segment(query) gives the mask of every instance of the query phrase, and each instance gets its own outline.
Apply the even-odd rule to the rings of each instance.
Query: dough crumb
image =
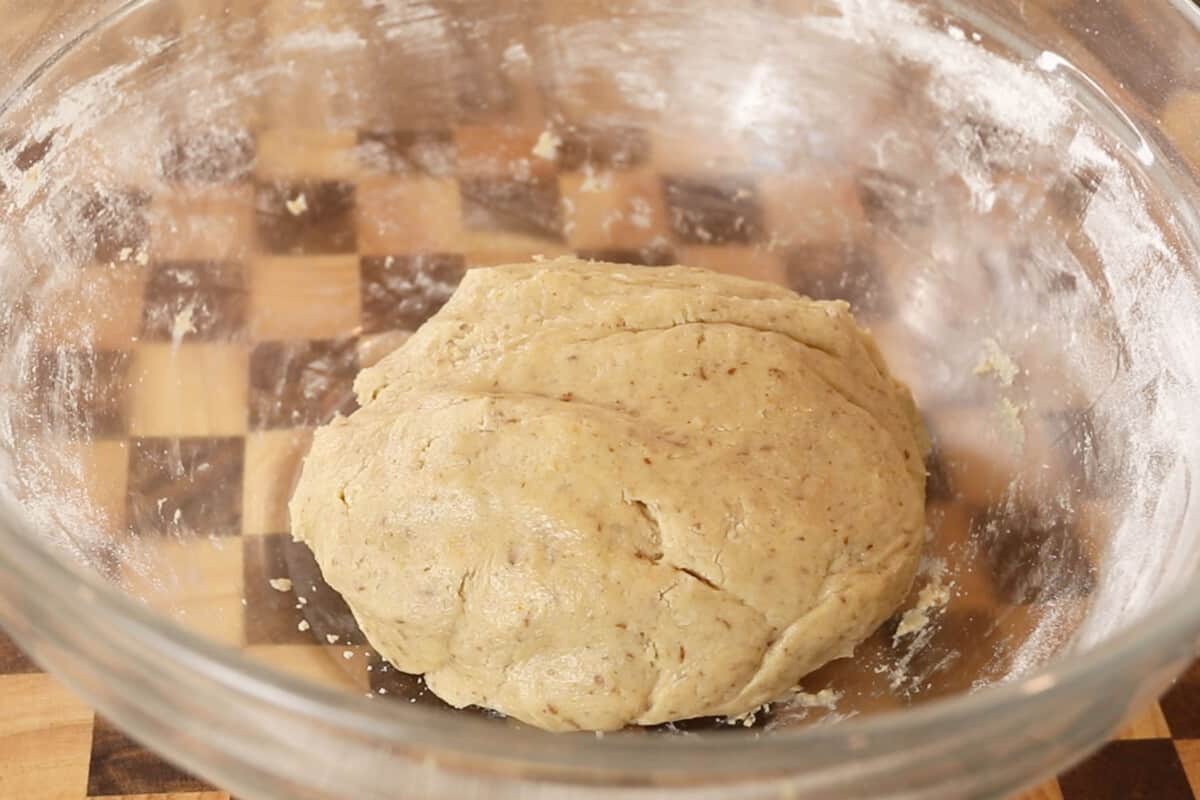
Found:
[[[1003,386],[1011,386],[1020,369],[1010,356],[1005,352],[994,338],[985,338],[984,343],[984,351],[979,362],[974,369],[974,374],[981,376],[992,375]]]
[[[809,693],[799,689],[795,690],[787,699],[792,705],[802,708],[823,708],[829,710],[836,710],[837,703],[843,698],[844,694],[830,688],[826,688],[814,693]]]
[[[551,130],[545,130],[540,135],[534,147],[531,152],[535,157],[550,161],[556,159],[559,150],[563,142],[561,138]]]
[[[177,347],[181,342],[185,335],[189,333],[195,333],[197,330],[194,319],[194,313],[196,309],[196,305],[194,301],[189,303],[175,315],[172,325],[171,336],[173,345]]]
[[[1025,442],[1025,428],[1021,416],[1026,409],[1025,405],[1013,403],[1008,397],[1002,397],[997,401],[996,412],[999,417],[1010,444],[1015,451],[1019,451]]]
[[[309,631],[311,627],[309,622],[306,620],[301,620],[297,626],[297,630],[301,632],[305,632]]]
[[[339,640],[339,635],[333,634],[327,634],[325,638],[329,644],[336,644]]]
[[[893,637],[893,645],[898,644],[901,638],[923,631],[930,621],[930,613],[935,610],[944,606],[949,602],[951,596],[949,588],[941,582],[941,576],[937,575],[919,591],[917,601],[914,607],[907,610],[902,617]]]
[[[286,201],[285,205],[289,213],[293,216],[299,216],[309,210],[305,193],[301,193],[294,199]]]
[[[284,593],[292,590],[293,584],[291,580],[287,578],[273,578],[268,581],[271,588],[279,592],[283,592]]]
[[[767,703],[741,715],[724,718],[724,724],[731,726],[753,727],[757,723],[758,715],[770,712],[771,704]]]

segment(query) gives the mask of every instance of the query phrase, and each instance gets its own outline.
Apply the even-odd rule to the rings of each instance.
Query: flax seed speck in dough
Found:
[[[870,335],[857,326],[845,303],[813,301],[774,286],[686,267],[646,268],[563,260],[472,270],[448,304],[396,351],[359,375],[355,387],[362,409],[317,431],[291,506],[293,534],[312,548],[328,582],[343,594],[372,645],[399,669],[424,675],[429,689],[454,706],[486,706],[548,730],[608,730],[706,715],[739,716],[788,692],[805,674],[852,650],[898,608],[911,583],[923,539],[926,436],[906,387],[891,377]]]

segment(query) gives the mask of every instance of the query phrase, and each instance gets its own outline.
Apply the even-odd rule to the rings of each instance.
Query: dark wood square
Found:
[[[470,117],[489,117],[502,115],[512,110],[515,100],[515,90],[501,66],[502,53],[490,37],[501,35],[499,31],[487,31],[484,14],[476,18],[471,31],[461,30],[456,33],[459,46],[454,49],[454,63],[448,66],[450,75],[457,85],[457,97],[460,110]]]
[[[932,205],[919,191],[916,185],[903,177],[881,170],[866,170],[857,176],[857,193],[865,215],[869,222],[893,230],[914,225],[923,226],[932,221]]]
[[[163,759],[123,733],[111,723],[97,715],[93,727],[87,791],[88,797],[96,797],[216,791],[213,787]]]
[[[358,157],[361,164],[369,169],[394,174],[422,174],[441,177],[453,175],[457,162],[457,152],[453,132],[448,129],[369,131],[360,132],[358,136]]]
[[[469,714],[495,718],[495,714],[473,706],[460,710],[455,710],[428,689],[421,676],[402,672],[385,660],[375,651],[371,649],[368,659],[368,680],[371,691],[381,697],[390,701],[430,707],[461,714]]]
[[[61,350],[41,353],[36,357],[32,376],[26,388],[32,399],[25,411],[29,428],[34,431],[51,431],[70,438],[109,437],[124,435],[128,427],[126,394],[129,354],[123,351]]]
[[[1160,701],[1160,705],[1173,737],[1180,739],[1200,739],[1200,661],[1192,664]]]
[[[1059,777],[1059,783],[1064,800],[1195,800],[1174,744],[1168,739],[1115,740],[1087,760]]]
[[[423,254],[403,256],[369,257],[361,259],[362,331],[369,333],[395,329],[415,330],[442,307],[454,292],[465,273],[465,258],[458,254]]]
[[[152,340],[171,340],[176,332],[187,339],[216,340],[234,338],[243,331],[246,319],[247,292],[244,283],[243,269],[240,264],[228,262],[187,261],[158,263],[154,265],[146,287],[141,335]]]
[[[15,139],[0,149],[10,158],[13,165],[20,172],[27,172],[35,166],[43,161],[52,149],[55,135],[53,131],[40,138]]]
[[[755,184],[749,179],[733,176],[712,176],[708,177],[663,177],[663,190],[671,227],[677,239],[685,243],[702,245],[749,244],[761,239],[763,230],[763,216]]]
[[[81,211],[82,235],[91,237],[94,257],[97,262],[112,263],[127,260],[141,252],[145,252],[149,233],[147,210],[150,200],[149,194],[133,190],[115,190],[95,193],[84,201]]]
[[[955,491],[951,483],[944,458],[935,441],[933,447],[926,459],[926,501],[952,501],[955,497]]]
[[[241,530],[244,453],[244,440],[239,437],[221,438],[141,438],[132,440],[129,450],[129,467],[127,503],[129,523],[136,534],[177,534],[181,531],[190,531],[200,535],[239,535]]]
[[[1044,603],[1059,598],[1087,596],[1094,588],[1096,579],[1095,570],[1078,531],[1066,519],[1048,518],[1028,507],[1018,504],[1014,509],[991,507],[972,514],[971,526],[982,546],[994,590],[1003,603],[1014,605]]]
[[[562,143],[558,151],[557,158],[560,169],[570,171],[580,169],[586,164],[601,169],[626,169],[644,164],[648,160],[651,149],[650,140],[646,131],[639,128],[618,126],[608,127],[584,126],[572,126],[559,133]]]
[[[850,303],[854,312],[877,316],[887,312],[891,307],[889,293],[871,245],[855,241],[808,242],[790,249],[784,259],[789,287],[801,294],[819,300],[845,300]]]
[[[1057,179],[1048,190],[1047,200],[1050,211],[1054,212],[1060,219],[1069,223],[1074,223],[1082,220],[1093,195],[1099,187],[1102,177],[1096,170],[1082,166]]]
[[[173,137],[160,165],[163,176],[171,181],[190,183],[231,183],[246,179],[253,169],[256,158],[256,146],[254,137],[247,130],[235,128],[209,128],[202,131],[181,131]]]
[[[16,643],[0,629],[0,675],[23,674],[28,674],[41,672],[37,665],[30,659],[17,647]]]
[[[563,225],[562,210],[557,179],[536,176],[525,181],[501,177],[484,177],[464,178],[459,181],[464,225],[470,230],[502,231],[508,233],[527,235],[554,241],[563,240]]]
[[[310,549],[286,533],[243,537],[245,610],[244,627],[247,644],[328,644],[361,645],[366,641],[345,601],[324,580]],[[292,589],[283,593],[272,587],[270,580],[284,577],[292,582]],[[301,630],[301,620],[307,623],[306,630]]]
[[[1054,450],[1065,462],[1067,480],[1073,493],[1082,497],[1095,497],[1104,484],[1100,455],[1102,444],[1092,411],[1086,407],[1046,413],[1043,418],[1047,432],[1054,444]]]
[[[299,181],[261,184],[256,189],[256,225],[259,244],[264,251],[277,254],[332,254],[353,252],[356,248],[355,201],[355,187],[352,183],[337,181]]]
[[[357,407],[351,386],[358,371],[357,349],[355,339],[337,340],[314,340],[260,343],[252,352],[250,366],[250,426],[255,429],[313,426],[327,423],[336,413],[349,414]]]

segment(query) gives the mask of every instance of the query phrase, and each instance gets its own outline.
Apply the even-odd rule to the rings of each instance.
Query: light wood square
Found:
[[[1063,795],[1057,780],[1050,780],[1017,796],[1014,800],[1063,800]]]
[[[0,798],[45,798],[49,800],[77,800],[86,794],[93,714],[91,709],[48,674],[20,674],[0,677],[0,693],[5,699],[0,721]]]
[[[759,180],[758,193],[763,212],[768,240],[777,248],[815,242],[852,241],[859,237],[865,225],[863,211],[856,187],[851,177],[846,175],[792,174],[783,175],[766,175]]]
[[[246,436],[243,487],[243,533],[248,536],[288,532],[290,528],[287,506],[300,471],[302,460],[311,445],[312,430],[304,428],[257,432]]]
[[[423,252],[457,252],[462,232],[462,206],[457,181],[452,179],[420,177],[395,177],[381,176],[363,180],[358,186],[356,207],[359,253],[365,256],[399,255]]]
[[[736,276],[782,285],[786,285],[786,271],[779,256],[755,247],[729,245],[723,246],[703,246],[693,245],[677,247],[677,260],[682,264],[709,269]]]
[[[243,434],[247,427],[248,355],[245,349],[237,345],[184,343],[179,345],[165,344],[141,344],[134,349],[130,367],[130,429],[133,436],[148,437],[230,436]]]
[[[1172,735],[1158,703],[1154,704],[1131,722],[1120,732],[1117,738],[1125,740],[1148,739],[1169,739]]]
[[[1176,740],[1174,743],[1178,754],[1180,758],[1190,786],[1195,796],[1200,797],[1200,740]]]
[[[534,155],[533,151],[545,127],[502,125],[461,125],[455,131],[455,140],[458,156],[459,174],[476,176],[483,175],[503,176],[518,178],[534,175],[552,175],[555,171],[555,161]]]
[[[218,643],[239,647],[243,642],[243,547],[240,537],[208,537],[198,530],[194,535],[180,536],[152,535],[130,542],[123,557],[123,578],[127,592],[188,630]]]
[[[468,268],[526,262],[541,259],[547,260],[572,254],[571,249],[562,244],[531,237],[502,232],[476,231],[467,236],[462,249]]]
[[[412,331],[400,330],[392,330],[360,337],[357,347],[359,367],[364,369],[374,365],[405,343],[412,334]]]
[[[108,795],[103,796],[104,800],[230,800],[230,795],[225,792],[185,792],[181,793],[173,792],[164,794],[162,793],[112,796]]]
[[[248,182],[215,186],[193,186],[158,195],[153,199],[148,216],[150,228],[150,256],[156,261],[218,261],[239,260],[251,251],[254,240],[254,189]]]
[[[699,129],[668,126],[652,129],[650,133],[652,156],[655,170],[661,174],[695,177],[711,174],[742,174],[751,172],[753,147],[735,135],[721,132],[718,127]]]
[[[361,692],[370,692],[369,678],[366,668],[368,661],[364,647],[333,647],[314,644],[310,645],[260,645],[245,648],[244,653],[252,659],[289,675],[311,681],[326,687]],[[353,654],[348,660],[343,656],[347,651]]]
[[[296,2],[292,0],[268,0],[260,5],[260,47],[269,63],[279,65],[279,69],[267,71],[259,115],[267,128],[319,129],[333,119],[366,119],[373,110],[379,78],[377,71],[372,69],[372,55],[367,35],[372,28],[371,8],[359,3],[333,2]],[[330,64],[336,64],[336,80],[330,78]],[[313,57],[314,50],[320,52],[322,57]]]
[[[596,168],[561,175],[558,179],[563,206],[564,228],[569,243],[574,249],[641,248],[660,241],[665,243],[670,229],[659,176],[653,170],[643,169],[620,171]]]
[[[250,290],[250,334],[257,340],[334,338],[352,333],[361,323],[360,273],[357,255],[313,257],[261,257],[251,264],[249,280]]]
[[[128,481],[128,442],[124,440],[107,440],[61,445],[68,451],[66,457],[78,465],[78,475],[80,486],[86,494],[89,508],[95,515],[97,523],[103,531],[112,534],[124,530],[126,522],[126,497]]]
[[[102,350],[120,350],[128,348],[139,334],[142,319],[147,270],[136,264],[90,265],[82,267],[53,292],[53,299],[47,303],[47,310],[36,331],[41,344],[49,348],[68,347]]]
[[[282,180],[305,179],[342,179],[353,178],[357,172],[357,131],[351,130],[304,129],[285,127],[264,129],[258,133],[256,173],[260,178]]]

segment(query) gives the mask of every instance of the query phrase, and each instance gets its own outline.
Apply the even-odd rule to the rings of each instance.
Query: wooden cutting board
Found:
[[[137,800],[230,800],[230,795],[179,769],[119,731],[50,676],[42,672],[7,639],[0,634],[0,800],[81,800],[87,798]],[[1197,800],[1200,796],[1200,662],[1196,663],[1168,694],[1103,750],[1069,772],[1030,791],[1020,800]]]

